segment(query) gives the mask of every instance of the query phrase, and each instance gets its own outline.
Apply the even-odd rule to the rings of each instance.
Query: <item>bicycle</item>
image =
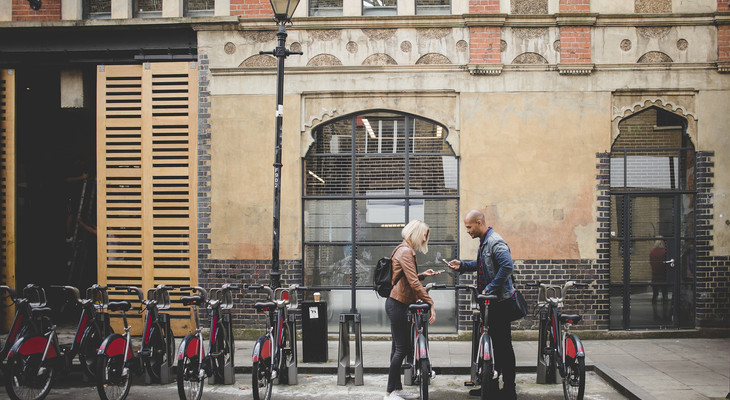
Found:
[[[130,294],[136,294],[141,304],[141,311],[146,311],[141,347],[135,357],[132,352],[131,327],[128,323],[126,313],[132,308],[129,301],[108,302],[108,310],[112,312],[121,311],[124,327],[124,335],[114,333],[105,338],[97,351],[98,363],[97,390],[101,400],[122,400],[127,397],[131,385],[130,372],[139,375],[146,373],[148,382],[167,383],[171,381],[171,365],[173,358],[175,342],[170,325],[169,315],[159,311],[169,309],[170,301],[168,290],[173,289],[169,286],[159,285],[157,287],[149,289],[145,300],[142,290],[133,286],[117,286],[113,289],[126,291]]]
[[[254,400],[270,400],[274,382],[281,383],[296,384],[296,348],[295,321],[289,319],[289,310],[298,308],[296,291],[306,289],[295,284],[287,288],[279,288],[272,290],[269,286],[257,285],[248,286],[248,290],[261,290],[267,294],[267,301],[256,302],[253,307],[258,311],[268,313],[266,333],[258,338],[253,349],[252,387]]]
[[[558,285],[552,285],[540,282],[528,284],[528,286],[539,287],[537,310],[540,314],[539,335],[537,359],[537,383],[556,383],[556,369],[562,379],[563,392],[566,400],[583,400],[585,385],[585,351],[581,341],[578,336],[569,332],[570,327],[581,320],[581,316],[577,314],[563,314],[561,310],[564,306],[563,297],[568,289],[572,287],[586,288],[588,284],[567,281],[562,287]]]
[[[411,325],[411,333],[410,342],[413,353],[407,359],[408,366],[405,372],[404,381],[413,384],[419,384],[420,400],[428,400],[428,387],[431,379],[435,376],[430,359],[428,339],[428,316],[430,309],[430,304],[419,301],[415,304],[410,304],[408,308],[409,313],[408,318]],[[443,284],[430,283],[425,286],[425,290],[428,292],[432,289],[438,289],[447,287]]]
[[[492,340],[488,332],[488,315],[490,302],[498,299],[496,295],[478,293],[476,285],[455,285],[456,289],[467,290],[471,292],[472,324],[473,322],[472,335],[471,360],[470,366],[471,380],[465,383],[465,386],[481,386],[481,399],[486,400],[490,398],[494,399],[499,393],[499,377],[495,368],[495,364]]]
[[[23,288],[23,297],[17,297],[14,289],[8,286],[0,286],[0,294],[5,292],[10,300],[16,305],[16,311],[14,319],[5,341],[0,348],[0,362],[5,361],[11,348],[20,338],[30,335],[37,335],[45,333],[51,325],[50,319],[47,315],[51,313],[51,308],[47,306],[45,295],[45,291],[40,287],[34,284],[30,284]]]
[[[230,384],[234,382],[233,370],[234,342],[232,331],[231,313],[222,311],[233,308],[233,303],[231,291],[239,289],[236,285],[225,284],[221,288],[211,289],[210,296],[202,287],[182,287],[183,291],[195,290],[197,294],[181,297],[182,305],[191,306],[195,317],[196,329],[195,334],[188,334],[180,344],[177,354],[177,381],[178,393],[181,400],[197,400],[201,398],[206,376],[214,382]],[[202,328],[199,319],[198,311],[200,306],[205,306],[210,312],[210,337],[207,356],[203,347]]]

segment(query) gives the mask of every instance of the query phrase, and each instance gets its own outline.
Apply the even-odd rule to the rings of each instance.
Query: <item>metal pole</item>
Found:
[[[277,47],[271,52],[260,52],[260,54],[271,54],[278,58],[277,71],[276,119],[275,142],[274,180],[273,230],[272,251],[271,287],[276,288],[280,287],[280,275],[281,277],[279,254],[281,187],[282,151],[283,101],[284,65],[285,58],[291,54],[303,54],[300,52],[291,52],[286,49],[286,42],[287,34],[284,20],[278,23],[277,37],[278,41]]]

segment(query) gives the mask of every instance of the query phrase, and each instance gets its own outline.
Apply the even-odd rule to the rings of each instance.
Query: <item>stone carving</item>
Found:
[[[382,53],[376,53],[378,54],[373,54],[369,56],[363,61],[362,65],[397,65],[397,62],[390,56],[386,54]]]
[[[688,46],[688,44],[687,40],[683,39],[679,39],[677,42],[677,49],[681,51],[686,50]]]
[[[349,53],[353,54],[357,52],[358,50],[358,45],[356,42],[352,41],[351,41],[346,44],[346,48]]]
[[[456,50],[460,52],[467,52],[469,49],[469,44],[464,40],[459,40],[456,44]]]
[[[427,39],[439,40],[445,37],[452,31],[448,28],[419,28],[416,30],[418,35]]]
[[[662,52],[656,51],[650,51],[641,56],[637,62],[638,63],[670,63],[674,61],[666,54]]]
[[[511,14],[528,14],[532,15],[541,14],[548,14],[548,0],[511,0]]]
[[[402,43],[401,41],[400,47],[401,51],[405,53],[409,53],[412,49],[412,45],[410,41],[403,41]]]
[[[313,57],[308,61],[307,66],[311,66],[315,67],[320,66],[341,66],[342,62],[335,56],[330,54],[320,54]]]
[[[635,13],[672,13],[672,0],[635,0]]]
[[[625,39],[621,41],[620,45],[620,49],[625,52],[628,51],[630,51],[632,47],[632,43],[629,39]]]
[[[387,40],[395,35],[396,29],[362,29],[362,31],[369,39],[374,40]]]
[[[531,52],[527,52],[519,55],[512,61],[512,64],[548,64],[548,62],[542,55],[535,53]]]
[[[508,46],[507,42],[504,40],[500,40],[500,52],[505,52],[507,50]]]
[[[236,48],[235,44],[231,42],[227,42],[224,46],[224,51],[225,53],[230,55],[235,53],[236,49]]]
[[[417,60],[416,65],[428,65],[449,64],[453,63],[445,56],[441,54],[435,53],[430,53],[423,56]]]
[[[240,31],[239,33],[241,37],[249,41],[252,41],[258,43],[265,43],[271,41],[276,40],[276,32],[272,31]]]
[[[327,30],[313,30],[309,31],[309,35],[313,38],[319,41],[330,41],[335,40],[340,38],[341,34],[341,30],[329,29]]]
[[[293,42],[290,46],[290,50],[296,52],[300,52],[302,51],[302,47],[301,43],[297,42]]]
[[[553,44],[553,49],[558,53],[560,53],[561,49],[561,44],[560,40],[555,40]]]
[[[643,37],[647,39],[660,39],[667,35],[671,31],[671,27],[637,27],[637,33]]]
[[[277,67],[277,59],[270,55],[255,55],[248,58],[241,63],[238,67]]]
[[[512,30],[514,35],[520,38],[525,40],[534,39],[540,38],[546,36],[548,33],[548,28],[513,28]]]

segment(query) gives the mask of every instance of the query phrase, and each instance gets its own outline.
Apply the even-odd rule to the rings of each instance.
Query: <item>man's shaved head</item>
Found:
[[[465,220],[474,222],[478,222],[480,221],[485,222],[485,215],[479,210],[475,209],[468,212],[465,218]]]
[[[475,209],[468,212],[464,219],[465,228],[467,229],[467,232],[472,238],[481,237],[487,232],[487,227],[484,214],[479,210]]]

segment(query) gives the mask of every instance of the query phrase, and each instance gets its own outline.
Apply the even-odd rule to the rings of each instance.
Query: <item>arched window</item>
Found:
[[[619,135],[612,146],[610,172],[611,216],[610,235],[610,328],[615,329],[694,327],[695,213],[695,150],[686,132],[687,122],[684,118],[657,107],[649,107],[619,122]]]
[[[458,159],[446,140],[448,132],[445,126],[418,116],[390,111],[375,110],[349,115],[323,124],[313,129],[314,141],[303,162],[304,285],[331,288],[327,293],[330,316],[330,330],[336,330],[338,313],[357,310],[362,313],[363,331],[388,332],[389,321],[384,312],[384,299],[378,299],[372,288],[372,271],[378,259],[390,255],[395,246],[401,242],[400,230],[411,219],[422,219],[430,226],[429,253],[416,255],[419,272],[429,268],[444,269],[442,258],[450,259],[456,256],[459,220],[458,205]],[[456,331],[455,295],[453,291],[432,291],[432,295],[439,303],[439,320],[435,331],[452,332]],[[451,274],[442,274],[433,280],[453,285],[454,279]]]

